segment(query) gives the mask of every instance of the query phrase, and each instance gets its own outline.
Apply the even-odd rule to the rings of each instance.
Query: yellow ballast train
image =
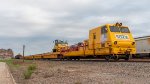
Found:
[[[68,43],[60,40],[55,40],[55,44],[52,52],[48,53],[40,54],[29,56],[25,56],[25,59],[50,59],[54,58],[56,59],[60,59],[64,60],[65,59],[70,60],[74,59],[74,60],[82,58],[104,58],[109,61],[111,59],[118,60],[121,58],[126,59],[124,60],[129,60],[134,54],[135,56],[136,51],[134,37],[133,39],[132,34],[127,26],[123,26],[122,23],[117,23],[115,24],[108,24],[101,26],[95,28],[90,30],[89,33],[89,37],[88,39],[78,43],[74,45],[70,45],[69,47]]]

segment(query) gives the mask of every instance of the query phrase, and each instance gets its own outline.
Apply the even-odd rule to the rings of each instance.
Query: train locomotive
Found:
[[[131,32],[127,26],[122,25],[122,23],[117,23],[113,24],[105,24],[105,25],[94,28],[89,31],[89,37],[88,39],[78,43],[74,45],[70,45],[69,47],[68,43],[60,40],[55,40],[55,44],[53,49],[52,52],[27,56],[23,57],[26,59],[57,59],[66,60],[64,59],[70,60],[75,59],[73,60],[78,60],[82,58],[104,58],[108,61],[112,59],[118,61],[116,60],[123,59],[128,60],[133,57],[132,56],[136,54],[136,48],[135,46],[136,44]]]

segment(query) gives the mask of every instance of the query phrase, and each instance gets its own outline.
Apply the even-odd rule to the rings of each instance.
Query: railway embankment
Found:
[[[69,61],[49,60],[25,60],[25,62],[22,62],[22,60],[12,60],[8,62],[11,72],[17,84],[111,84],[149,84],[150,82],[150,59],[132,59],[129,61],[127,61],[121,60],[117,62],[111,61],[113,62],[108,62],[103,59],[99,59],[101,60],[87,60],[73,61]],[[29,78],[26,79],[24,75],[24,73],[29,67],[33,70],[34,67],[34,70]],[[32,65],[36,65],[36,67],[34,66],[30,67]]]

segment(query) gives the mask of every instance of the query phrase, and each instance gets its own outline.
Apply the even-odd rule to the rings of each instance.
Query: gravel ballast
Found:
[[[15,70],[12,70],[13,75],[15,79],[18,84],[150,84],[150,63],[148,62],[114,62],[96,61],[34,61],[34,62],[37,66],[37,68],[32,75],[30,79],[23,79],[22,76],[21,71],[24,71],[25,67],[26,66],[22,66]]]

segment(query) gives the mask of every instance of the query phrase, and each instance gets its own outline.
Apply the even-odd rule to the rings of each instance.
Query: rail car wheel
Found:
[[[71,57],[67,57],[67,60],[70,61],[73,59]]]
[[[105,56],[106,61],[110,61],[111,57],[109,56]]]
[[[118,62],[119,58],[118,56],[114,56],[113,58],[116,62],[117,60]]]
[[[130,58],[130,55],[126,55],[125,59],[127,62]]]
[[[79,60],[80,60],[80,58],[76,59]]]
[[[64,58],[60,58],[60,61],[64,61]]]

